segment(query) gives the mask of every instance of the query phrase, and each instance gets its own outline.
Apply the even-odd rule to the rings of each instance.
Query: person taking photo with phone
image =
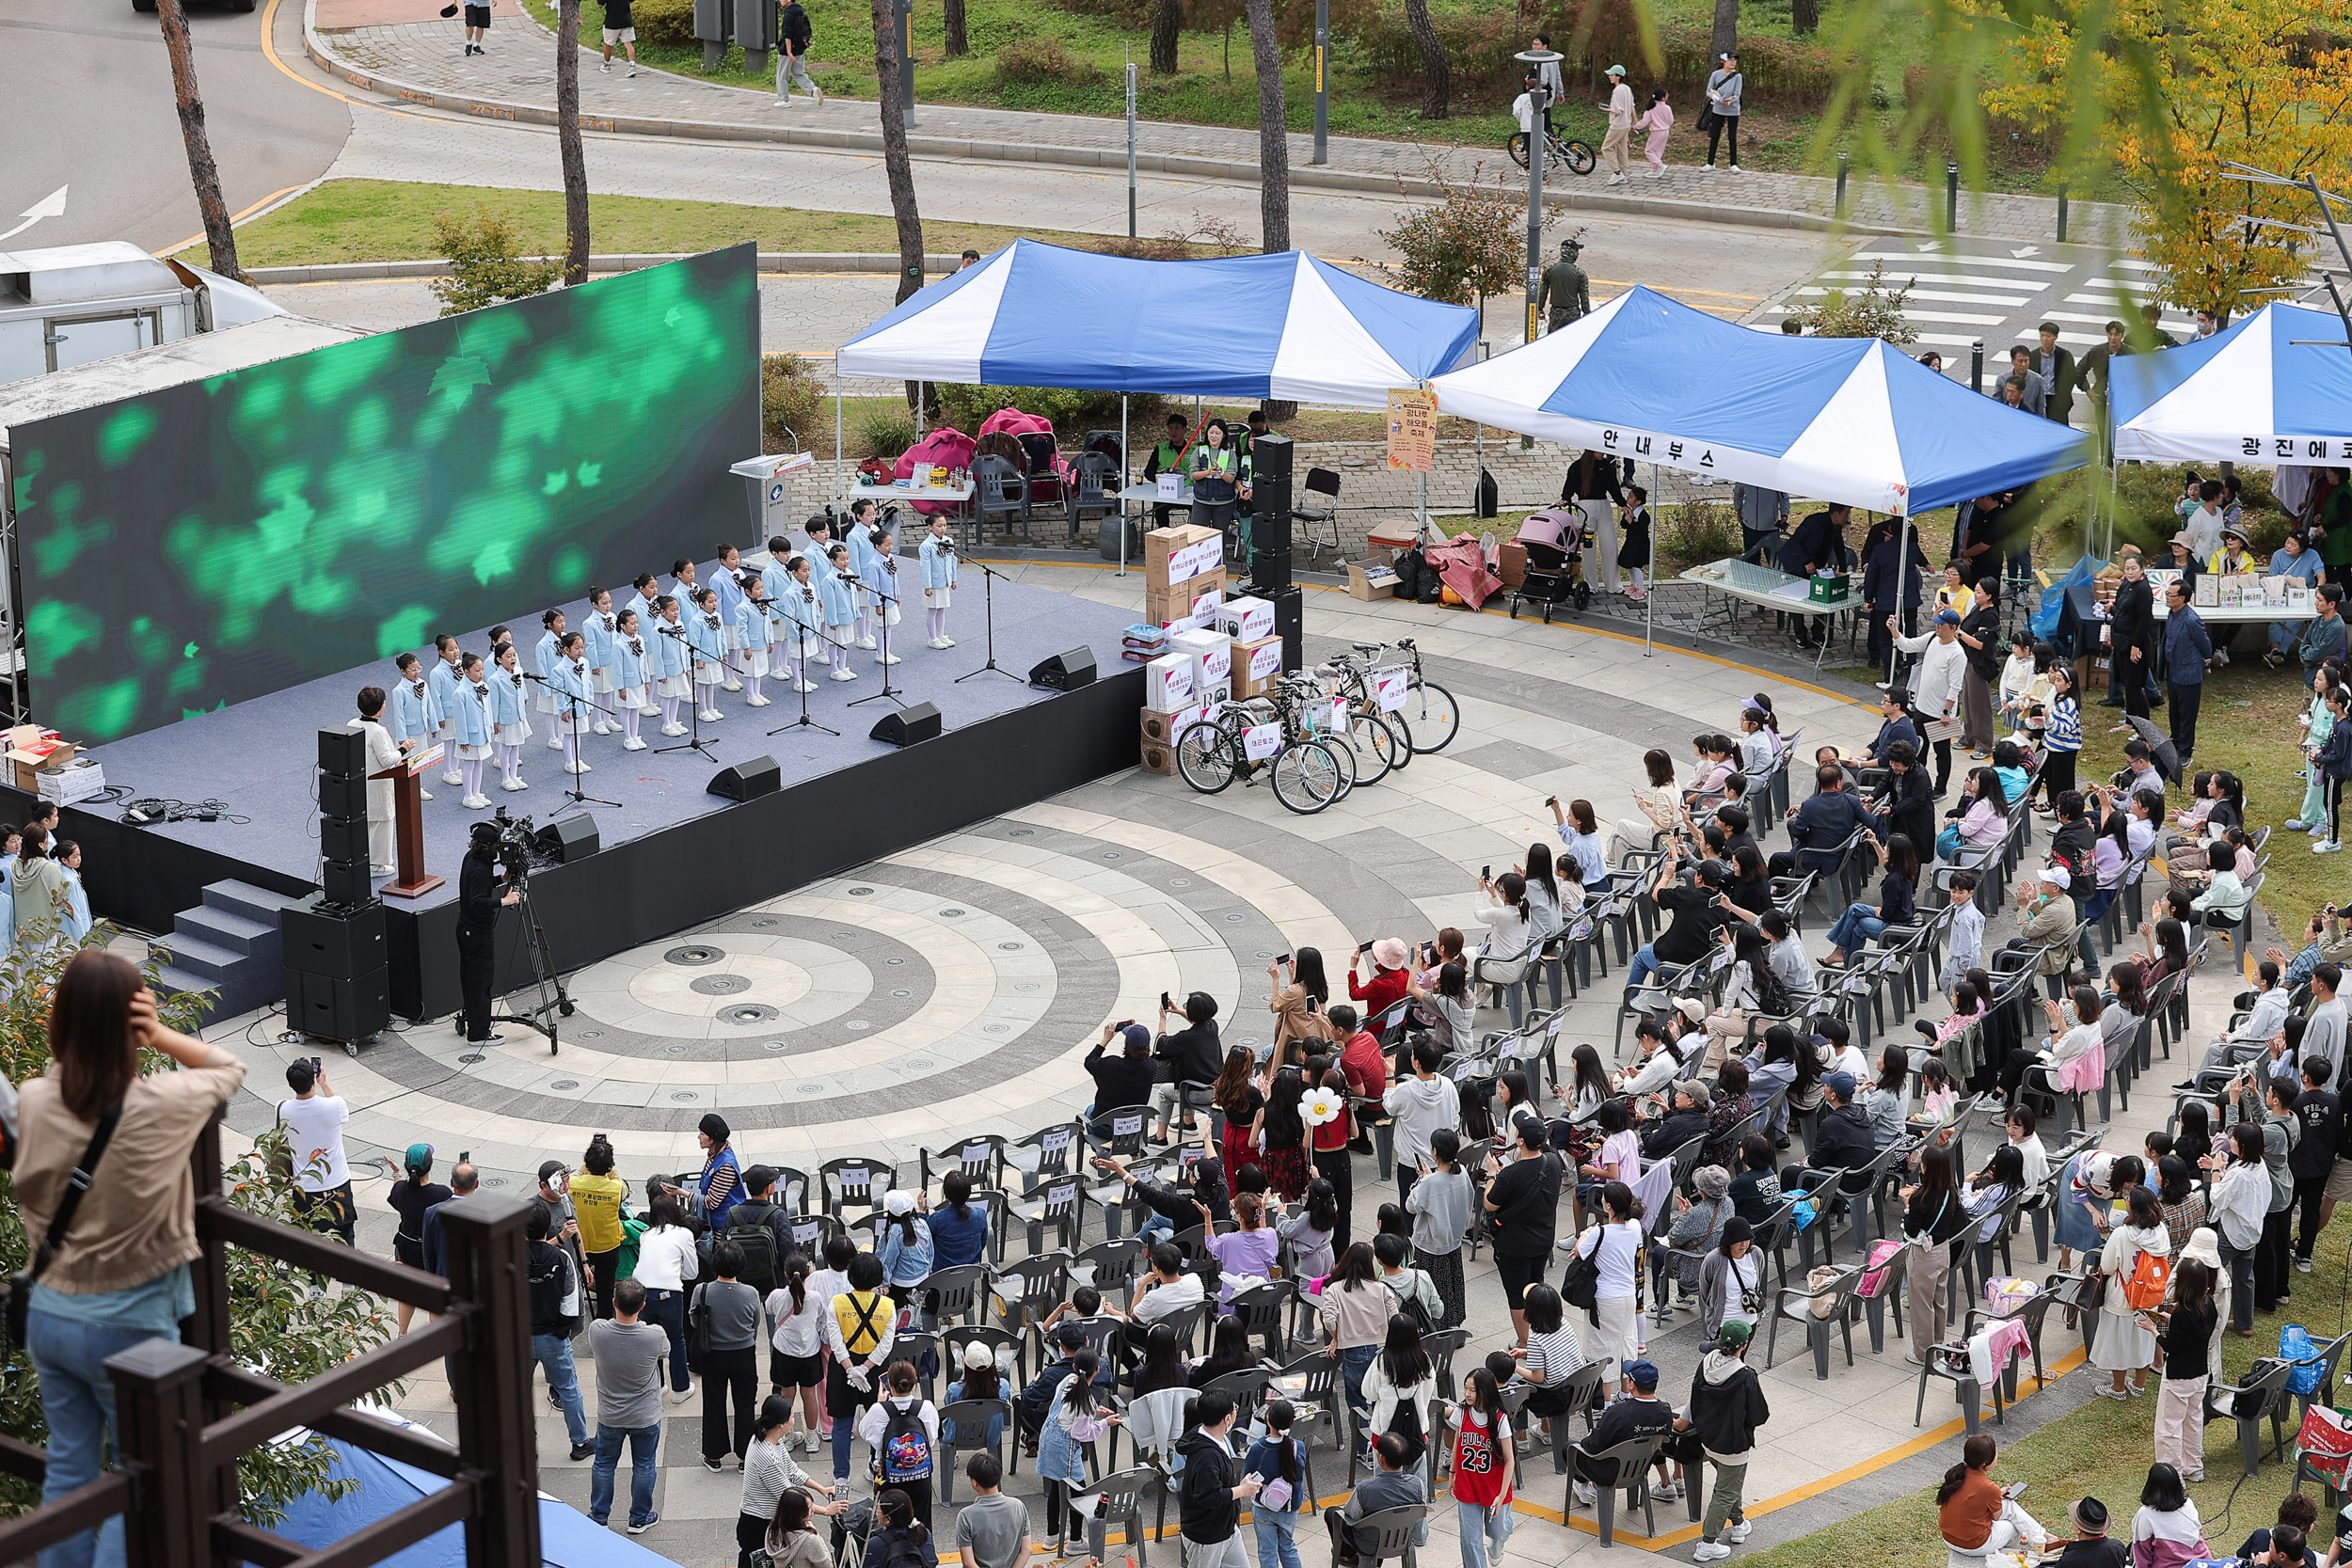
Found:
[[[323,1209],[328,1227],[348,1246],[356,1244],[356,1210],[342,1132],[350,1117],[346,1101],[332,1093],[319,1057],[297,1058],[286,1069],[286,1080],[294,1097],[278,1103],[278,1118],[289,1138],[297,1209],[307,1215]]]

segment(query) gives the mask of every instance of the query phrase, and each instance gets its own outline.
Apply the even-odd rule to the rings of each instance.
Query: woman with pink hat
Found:
[[[1348,977],[1349,996],[1359,1003],[1364,1026],[1376,1032],[1383,1026],[1384,1016],[1406,997],[1408,977],[1409,951],[1404,940],[1390,937],[1377,939],[1360,946]],[[1371,973],[1359,980],[1359,972],[1369,962]]]

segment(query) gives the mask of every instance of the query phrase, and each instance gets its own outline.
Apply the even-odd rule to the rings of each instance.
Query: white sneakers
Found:
[[[1741,172],[1740,166],[1735,163],[1728,166],[1728,171],[1734,173]]]
[[[548,741],[548,750],[562,751],[562,738],[560,733],[551,734]]]
[[[431,792],[424,790],[421,788],[419,794],[419,800],[426,801],[432,800],[434,797]]]
[[[858,640],[853,646],[869,651],[878,647],[877,640],[870,635]]]
[[[699,716],[701,721],[706,723],[716,722],[723,720],[724,715],[714,708],[703,710]]]
[[[1597,1493],[1593,1483],[1581,1480],[1574,1481],[1574,1490],[1577,1500],[1588,1506],[1597,1506]]]
[[[1744,1543],[1749,1537],[1752,1531],[1752,1523],[1743,1519],[1738,1523],[1729,1525],[1723,1532],[1722,1539],[1734,1544]]]
[[[724,682],[722,689],[729,692],[740,692],[744,688],[739,679],[731,678]]]
[[[833,669],[830,673],[830,678],[838,681],[851,681],[858,678],[855,671],[845,667]]]
[[[463,774],[455,771],[444,772],[441,780],[444,784],[462,786],[464,780]]]
[[[461,805],[469,810],[478,810],[488,809],[490,802],[486,796],[480,795],[465,796],[461,800]]]
[[[608,736],[613,732],[613,727],[603,718],[599,717],[593,725],[593,733],[599,736]]]
[[[746,705],[753,707],[763,707],[771,705],[771,700],[766,697],[764,693],[746,699]]]
[[[2328,854],[2340,851],[2343,847],[2340,841],[2323,838],[2314,842],[2312,846],[2312,854]]]
[[[814,681],[803,680],[793,684],[792,689],[802,693],[813,692],[818,689]]]
[[[1703,1541],[1695,1546],[1692,1560],[1697,1563],[1705,1563],[1722,1560],[1731,1556],[1731,1546],[1722,1542],[1709,1543]]]
[[[685,736],[689,732],[686,726],[675,723],[668,723],[661,726],[660,733],[668,736]]]
[[[576,771],[580,774],[586,774],[596,769],[582,758],[577,761],[576,765],[567,764],[564,770],[567,773]]]
[[[881,665],[896,665],[902,662],[900,656],[894,654],[884,654],[878,657],[877,663]]]
[[[647,749],[647,743],[640,736],[630,736],[623,741],[624,749],[635,751]]]
[[[638,74],[638,66],[633,62],[629,64],[626,73],[627,77],[633,78]]]
[[[658,704],[648,703],[640,707],[639,711],[642,717],[658,717],[662,711]]]
[[[612,69],[612,61],[608,58],[601,61],[599,69],[601,73],[610,75]]]
[[[1620,185],[1628,182],[1627,176],[1620,174],[1612,174],[1606,183],[1611,186]]]

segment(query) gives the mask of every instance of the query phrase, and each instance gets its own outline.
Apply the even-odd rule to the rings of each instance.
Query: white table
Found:
[[[1117,499],[1123,502],[1138,502],[1147,504],[1189,507],[1192,503],[1192,493],[1188,486],[1175,499],[1162,498],[1154,483],[1136,483],[1118,492]]]
[[[1847,599],[1832,603],[1816,602],[1810,598],[1810,580],[1734,557],[1687,569],[1677,578],[1723,594],[1726,618],[1733,614],[1732,602],[1744,602],[1780,612],[1808,617],[1833,617],[1849,612],[1859,614],[1865,609],[1857,586],[1851,587]],[[1831,636],[1825,635],[1817,653],[1816,669],[1821,668]],[[1702,619],[1707,612],[1703,595]]]
[[[849,487],[849,500],[867,499],[906,501],[916,500],[961,503],[969,500],[976,492],[973,483],[939,485],[911,483],[905,485],[879,485],[854,483]]]

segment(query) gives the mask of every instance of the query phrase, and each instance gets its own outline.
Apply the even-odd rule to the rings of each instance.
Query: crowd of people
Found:
[[[59,809],[56,802],[35,798],[23,825],[0,822],[0,946],[14,946],[21,938],[58,941],[70,946],[80,943],[94,928],[90,902],[82,879],[84,850],[78,842],[58,837]]]

